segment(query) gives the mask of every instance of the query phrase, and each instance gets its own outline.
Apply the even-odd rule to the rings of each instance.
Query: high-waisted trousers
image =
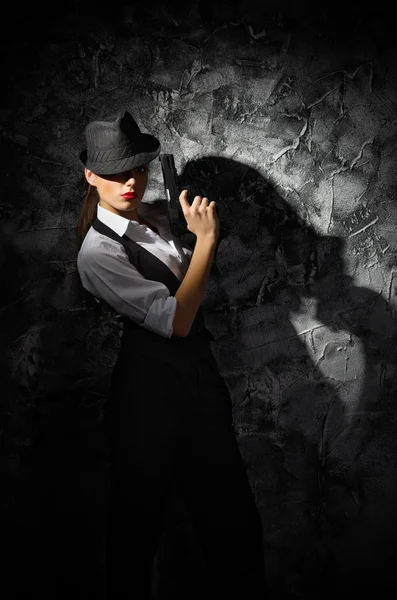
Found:
[[[198,356],[196,364],[182,373],[168,362],[132,351],[121,353],[113,369],[111,388],[105,416],[109,437],[111,461],[106,556],[107,600],[131,599],[144,600],[151,598],[151,579],[153,562],[162,536],[169,496],[176,493],[183,499],[208,565],[210,598],[243,598],[247,600],[264,600],[266,596],[262,524],[239,449],[232,421],[232,407],[229,391],[213,360]]]

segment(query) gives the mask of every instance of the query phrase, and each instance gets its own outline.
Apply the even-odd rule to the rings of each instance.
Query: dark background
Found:
[[[217,201],[223,234],[203,304],[209,329],[214,333],[213,349],[232,396],[238,438],[263,521],[269,586],[275,598],[282,593],[308,598],[394,593],[397,482],[396,427],[396,164],[397,82],[395,20],[387,3],[337,2],[112,3],[106,6],[74,1],[56,5],[12,5],[3,20],[0,113],[2,170],[1,187],[1,288],[2,376],[0,430],[1,464],[2,587],[15,597],[34,591],[44,597],[103,598],[103,548],[107,477],[107,453],[101,415],[121,334],[119,323],[92,309],[82,296],[76,271],[75,230],[84,188],[78,154],[84,143],[83,129],[89,121],[128,107],[144,130],[160,137],[163,152],[173,152],[182,183],[194,180]],[[155,568],[156,598],[193,598],[205,583],[205,568],[184,508],[175,504]],[[164,198],[160,168],[154,164],[145,201]]]

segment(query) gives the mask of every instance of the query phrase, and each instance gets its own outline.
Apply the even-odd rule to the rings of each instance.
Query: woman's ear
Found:
[[[93,172],[86,168],[85,169],[85,177],[88,183],[91,185],[95,187],[96,177],[96,176]]]

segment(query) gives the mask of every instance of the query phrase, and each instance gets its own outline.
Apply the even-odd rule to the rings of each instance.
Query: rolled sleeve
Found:
[[[168,295],[165,299],[162,291],[158,298],[153,301],[142,325],[147,328],[165,337],[171,337],[173,330],[173,323],[177,305],[176,297]]]
[[[145,279],[130,262],[124,248],[115,241],[109,240],[101,244],[101,246],[88,248],[78,259],[78,269],[83,286],[92,294],[108,303],[115,311],[124,316],[129,318],[137,324],[165,337],[171,337],[173,332],[173,322],[177,305],[176,297],[170,295],[168,288],[161,282]]]

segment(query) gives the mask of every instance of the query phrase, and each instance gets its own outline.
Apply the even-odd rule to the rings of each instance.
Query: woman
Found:
[[[111,600],[128,597],[143,599],[150,598],[152,565],[162,533],[167,501],[171,494],[180,494],[188,510],[208,562],[211,591],[216,596],[240,593],[247,600],[265,599],[265,579],[261,522],[238,447],[232,421],[232,408],[228,389],[219,372],[210,347],[211,334],[205,326],[200,304],[207,283],[219,232],[215,203],[197,195],[189,205],[185,189],[179,198],[188,229],[197,236],[193,253],[171,234],[166,213],[142,201],[148,183],[148,164],[160,154],[160,141],[152,135],[142,133],[130,113],[125,111],[112,120],[91,122],[85,129],[87,148],[80,154],[89,188],[82,210],[79,229],[83,241],[78,254],[77,267],[84,288],[99,300],[112,308],[123,320],[123,332],[119,354],[113,370],[106,415],[112,464],[107,545],[107,597]]]

